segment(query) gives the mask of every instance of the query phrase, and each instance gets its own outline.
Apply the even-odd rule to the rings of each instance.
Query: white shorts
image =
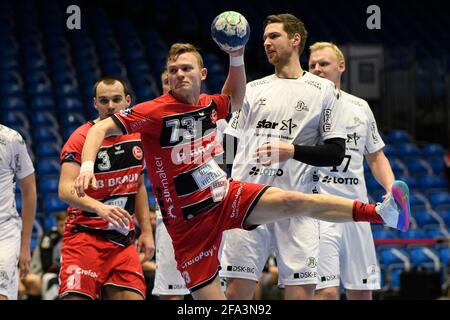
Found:
[[[319,282],[316,288],[317,290],[329,287],[338,287],[341,279],[344,288],[354,290],[376,290],[380,289],[380,270],[377,259],[370,223],[364,222],[332,223],[320,220],[320,252],[318,274],[319,272]]]
[[[6,296],[10,300],[17,300],[18,292],[18,265],[20,252],[21,234],[21,220],[16,218],[12,218],[0,224],[0,295]]]
[[[152,291],[152,295],[187,295],[191,292],[186,288],[185,281],[176,267],[177,265],[176,261],[174,257],[174,252],[172,244],[172,240],[168,233],[166,228],[161,218],[158,216],[157,220],[155,240],[156,250],[156,266],[154,287]]]
[[[226,278],[239,278],[257,281],[270,254],[275,252],[279,273],[278,286],[317,284],[317,262],[319,251],[319,221],[308,217],[292,217],[269,224],[262,225],[251,231],[236,229],[226,231],[223,242],[223,249],[221,257],[221,267],[220,276]]]

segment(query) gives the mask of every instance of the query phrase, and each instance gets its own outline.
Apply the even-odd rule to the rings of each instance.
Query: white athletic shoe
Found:
[[[385,200],[381,203],[377,204],[376,209],[377,213],[381,216],[387,226],[406,232],[409,228],[410,214],[409,189],[406,183],[399,180],[395,180],[392,186],[391,192]]]

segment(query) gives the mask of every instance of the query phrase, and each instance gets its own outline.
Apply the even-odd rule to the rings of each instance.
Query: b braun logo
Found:
[[[251,171],[249,173],[250,176],[255,176],[259,175],[264,176],[283,176],[284,172],[282,169],[266,168],[260,169],[256,167],[252,167]]]

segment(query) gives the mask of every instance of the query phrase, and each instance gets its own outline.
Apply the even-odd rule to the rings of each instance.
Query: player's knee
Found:
[[[339,298],[339,291],[338,287],[332,287],[323,289],[319,290],[316,290],[315,297],[316,300],[338,300]]]
[[[249,280],[234,279],[230,279],[227,283],[227,288],[225,294],[228,300],[248,300],[252,299],[254,294],[256,284],[257,283]]]

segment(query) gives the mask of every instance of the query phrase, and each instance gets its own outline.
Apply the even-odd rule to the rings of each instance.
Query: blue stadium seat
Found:
[[[67,208],[67,204],[61,200],[59,199],[58,194],[47,194],[45,199],[44,202],[45,215],[48,216],[52,213],[68,209]]]
[[[26,129],[30,127],[28,119],[25,113],[26,112],[18,111],[8,111],[10,112],[5,112],[2,117],[2,121],[5,125],[9,127],[16,126],[20,126]]]
[[[388,134],[389,142],[393,144],[407,143],[412,142],[412,138],[411,137],[406,131],[402,130],[390,130]]]
[[[389,161],[395,176],[404,175],[406,175],[408,170],[407,167],[403,161],[398,158],[391,158]]]
[[[25,111],[27,108],[26,102],[23,98],[15,97],[3,97],[1,103],[1,108],[6,111],[12,110],[16,110]]]
[[[404,162],[406,162],[409,173],[409,174],[413,176],[430,175],[432,174],[432,168],[423,160],[419,158],[411,158]]]
[[[450,228],[450,208],[446,209],[438,209],[436,210],[439,215],[444,221],[447,227]]]
[[[419,184],[422,189],[430,189],[443,188],[447,189],[448,187],[448,180],[445,178],[440,176],[430,175],[426,175],[418,177]]]
[[[33,223],[33,225],[31,237],[30,250],[33,251],[37,246],[43,234],[43,228],[38,220],[39,219],[35,219]]]
[[[17,211],[19,214],[20,215],[22,211],[22,199],[20,195],[18,194],[15,195],[15,199],[16,207]]]
[[[433,208],[440,205],[450,205],[450,194],[447,192],[432,192],[434,193],[430,193],[428,196],[429,201]]]
[[[426,202],[424,202],[424,200],[425,196],[419,192],[415,191],[417,192],[414,192],[410,193],[410,205],[411,207],[419,205],[424,206],[426,206]]]
[[[409,261],[410,257],[408,252],[402,248],[384,248],[378,252],[379,256],[380,264],[382,264],[388,266],[394,264],[404,264],[405,260]]]
[[[156,206],[156,202],[157,202],[154,196],[152,195],[154,194],[149,194],[148,197],[149,206],[153,208],[157,207]]]
[[[439,239],[445,238],[448,234],[448,230],[447,230],[439,225],[431,225],[433,226],[428,226],[424,229],[426,232],[428,238],[432,238],[434,239],[441,238]]]
[[[374,177],[370,174],[370,175],[366,177],[366,186],[370,193],[380,190],[384,190],[382,186],[378,183]]]
[[[2,83],[0,87],[0,92],[2,95],[13,96],[23,96],[24,94],[24,89],[22,84],[16,83]]]
[[[393,239],[397,238],[397,233],[392,230],[386,229],[374,229],[372,230],[373,238],[376,239]]]
[[[68,111],[75,112],[79,112],[83,113],[84,111],[82,102],[77,98],[73,97],[64,97],[66,98],[61,98],[59,102],[59,108],[61,112],[70,112]]]
[[[75,125],[71,125],[62,128],[63,132],[63,140],[66,141],[68,140],[71,135],[71,134],[79,127]]]
[[[38,111],[53,111],[55,107],[55,105],[54,101],[52,97],[47,95],[43,95],[41,96],[36,96],[31,99],[31,106],[33,110],[33,112]]]
[[[404,270],[405,269],[401,266],[392,266],[392,267],[388,269],[388,275],[390,288],[395,291],[399,291],[400,289],[400,277]]]
[[[445,163],[443,157],[429,157],[431,158],[427,158],[427,162],[431,167],[433,171],[434,175],[438,175],[439,176],[444,175],[445,169]]]
[[[411,262],[414,267],[424,266],[427,267],[437,267],[435,264],[435,260],[432,259],[436,257],[438,261],[439,260],[437,252],[431,248],[420,246],[417,247],[412,247],[408,250],[410,254]]]
[[[415,177],[411,176],[410,176],[403,175],[395,177],[399,180],[406,182],[410,190],[411,191],[412,191],[418,188],[420,185]]]
[[[53,157],[51,158],[41,158],[37,161],[36,168],[36,169],[38,176],[49,175],[58,175],[60,171],[60,166],[59,157]]]
[[[37,143],[36,149],[37,147],[37,155],[39,158],[52,157],[58,157],[60,153],[60,147],[54,143],[43,142],[38,144]]]
[[[423,211],[414,211],[412,214],[413,217],[417,224],[417,226],[421,228],[427,225],[435,225],[440,223],[426,210],[421,210]]]
[[[63,83],[61,84],[57,84],[55,87],[55,91],[57,96],[60,97],[75,97],[79,95],[78,88],[77,86],[69,83]]]
[[[439,249],[439,257],[442,264],[448,267],[450,267],[450,247],[448,246],[447,246]]]
[[[404,239],[423,239],[427,238],[427,236],[425,232],[419,229],[411,229],[411,227],[408,231],[399,233],[400,237]]]
[[[58,191],[59,180],[59,176],[55,175],[50,176],[46,175],[44,176],[40,176],[39,179],[38,190],[39,194],[43,197],[46,197],[47,194],[57,193]]]
[[[404,143],[396,145],[396,150],[397,156],[402,158],[415,157],[419,157],[421,156],[421,152],[419,148],[415,144],[411,143]]]
[[[61,113],[61,122],[64,127],[71,126],[75,126],[77,127],[82,125],[86,123],[86,119],[84,115],[84,113],[78,112],[69,112],[65,113]]]
[[[55,127],[47,126],[36,126],[34,129],[34,141],[38,144],[43,143],[41,142],[49,143],[53,143],[59,146],[61,146],[63,142],[61,137],[58,131]]]
[[[433,144],[429,143],[424,145],[423,148],[422,152],[423,156],[428,157],[443,157],[445,153],[445,151],[442,145],[440,144]]]
[[[28,93],[32,95],[51,95],[52,93],[52,86],[50,81],[46,82],[42,82],[30,83],[28,87]]]
[[[54,128],[58,128],[59,126],[58,122],[56,118],[52,112],[46,111],[36,111],[31,118],[32,122],[34,126],[50,126]]]

